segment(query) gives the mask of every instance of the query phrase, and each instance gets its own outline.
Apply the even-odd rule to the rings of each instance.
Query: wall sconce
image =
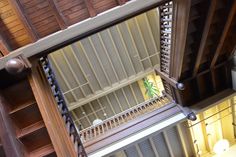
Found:
[[[222,139],[217,142],[215,144],[213,148],[213,151],[218,155],[222,154],[223,152],[228,150],[229,148],[229,144],[228,140],[224,139]]]

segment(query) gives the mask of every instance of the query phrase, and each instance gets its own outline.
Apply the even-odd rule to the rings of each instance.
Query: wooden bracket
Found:
[[[166,76],[168,75],[160,71],[160,69],[155,69],[156,74],[158,75],[173,87],[177,89],[178,89],[178,85],[179,83],[175,80],[171,78],[168,76]]]

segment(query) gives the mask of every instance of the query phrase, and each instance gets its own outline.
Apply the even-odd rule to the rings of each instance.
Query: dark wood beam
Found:
[[[6,41],[2,36],[0,33],[0,50],[3,56],[7,55],[7,53],[8,55],[10,50],[11,50],[9,45]]]
[[[155,8],[169,1],[170,0],[149,0],[147,1],[131,1],[120,7],[111,10],[99,16],[92,18],[80,23],[75,24],[74,26],[58,32],[44,38],[34,43],[21,48],[16,50],[12,52],[8,55],[4,57],[0,58],[0,70],[4,68],[6,63],[9,59],[14,58],[20,55],[27,57],[25,58],[34,57],[41,57],[52,52],[57,50],[63,47],[73,43],[86,37],[93,34],[110,27],[147,11]]]
[[[127,0],[117,0],[118,4],[121,5],[125,4]]]
[[[177,83],[179,83],[175,80],[171,78],[166,74],[160,71],[162,70],[158,69],[155,69],[156,74],[158,75],[173,87],[176,88],[177,88]]]
[[[94,7],[93,6],[92,1],[90,0],[84,0],[85,3],[89,13],[90,17],[93,17],[97,15],[97,13]]]
[[[211,63],[210,68],[214,67],[220,54],[222,50],[223,45],[228,33],[230,27],[233,19],[235,15],[236,9],[236,1],[234,1],[233,6],[232,4],[230,12],[229,14],[225,25],[223,30],[223,34],[221,36],[220,41],[217,47],[215,54]]]
[[[35,30],[31,24],[32,23],[27,22],[29,21],[25,15],[26,15],[23,11],[22,7],[19,1],[20,0],[8,0],[10,4],[13,8],[16,14],[24,26],[30,37],[32,42],[34,42],[38,40],[39,38]]]
[[[189,16],[191,4],[191,1],[180,0],[177,0],[173,1],[173,17],[172,22],[173,20],[172,27],[172,35],[171,52],[170,61],[171,59],[170,66],[170,77],[172,77],[178,81],[180,77],[182,68],[186,42],[188,26]]]
[[[143,115],[139,117],[138,117],[132,121],[121,126],[113,129],[105,134],[104,134],[84,143],[85,149],[88,154],[95,152],[97,150],[102,149],[102,148],[111,144],[116,141],[123,139],[128,136],[130,136],[135,133],[140,132],[145,128],[147,128],[160,122],[161,121],[166,119],[178,114],[182,112],[181,111],[174,103],[171,103],[151,112]]]
[[[8,103],[0,91],[0,134],[1,140],[5,153],[7,157],[24,157],[22,149],[20,147],[20,143],[17,141],[16,136],[14,133],[13,126],[11,125],[11,121],[7,111],[5,107],[10,105]]]
[[[57,106],[57,104],[49,85],[46,79],[44,74],[41,69],[37,64],[37,59],[36,62],[32,64],[32,71],[28,78],[29,78],[29,82],[36,100],[40,112],[46,127],[51,140],[58,157],[74,157],[78,156],[75,149],[74,144],[71,139],[67,131],[64,120],[63,119]]]
[[[61,29],[66,29],[68,25],[68,24],[64,16],[60,10],[59,9],[58,5],[55,0],[48,0],[48,2],[52,10],[53,10],[53,14],[54,14],[59,25]]]
[[[197,72],[198,74],[199,67],[201,63],[202,57],[204,54],[205,47],[207,42],[208,35],[210,30],[210,28],[213,18],[216,7],[216,0],[211,0],[211,2],[208,12],[207,17],[205,23],[204,29],[203,30],[201,39],[199,49],[198,51],[196,60],[195,65],[193,71],[193,76],[196,76]]]

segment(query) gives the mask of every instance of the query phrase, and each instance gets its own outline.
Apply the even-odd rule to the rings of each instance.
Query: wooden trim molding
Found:
[[[186,0],[177,0],[173,1],[173,13],[172,36],[171,50],[170,63],[170,77],[174,77],[173,78],[178,81],[180,78],[181,72],[182,70],[183,60],[185,49],[186,40],[187,36],[188,24],[190,9],[191,5],[191,1],[190,0],[184,1]]]
[[[155,69],[156,74],[158,75],[173,87],[177,89],[177,85],[179,83],[175,80],[171,78],[166,74],[160,71],[160,69]]]
[[[150,0],[146,1],[140,0],[134,0],[136,1],[131,1],[123,5],[110,10],[104,13],[98,15],[93,18],[88,19],[73,25],[61,31],[59,31],[51,35],[41,39],[34,43],[11,52],[10,54],[0,59],[0,70],[4,68],[5,63],[12,58],[13,58],[22,54],[27,58],[32,57],[39,57],[61,48],[90,35],[107,28],[125,20],[133,17],[146,11],[154,8],[163,4],[170,0]]]
[[[105,134],[98,137],[91,141],[84,143],[85,149],[88,154],[90,154],[97,150],[102,148],[114,142],[133,134],[138,132],[148,127],[164,120],[179,113],[180,113],[180,109],[173,103],[168,104],[170,105],[163,106],[163,107],[152,112],[139,117],[138,117],[132,121],[126,124],[124,124],[119,127],[113,129]]]
[[[29,77],[29,81],[37,103],[46,127],[48,131],[50,137],[56,153],[58,157],[76,157],[79,155],[77,155],[73,144],[66,129],[65,124],[63,120],[57,107],[57,105],[51,91],[46,79],[38,65],[34,63],[32,68],[32,72],[30,76]]]

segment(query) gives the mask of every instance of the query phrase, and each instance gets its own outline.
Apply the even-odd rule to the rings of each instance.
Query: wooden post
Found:
[[[56,153],[58,157],[74,157],[78,156],[76,153],[74,145],[71,140],[66,128],[65,124],[61,116],[54,97],[52,94],[50,87],[44,75],[41,71],[39,67],[37,67],[35,63],[32,67],[32,72],[29,78],[29,81],[36,100],[40,111],[44,122],[53,145]]]
[[[9,105],[4,97],[0,91],[0,135],[4,150],[7,157],[24,157],[22,149],[20,147],[20,143],[17,141],[16,136],[13,130],[13,126],[11,124],[10,118],[5,108],[8,104]]]

